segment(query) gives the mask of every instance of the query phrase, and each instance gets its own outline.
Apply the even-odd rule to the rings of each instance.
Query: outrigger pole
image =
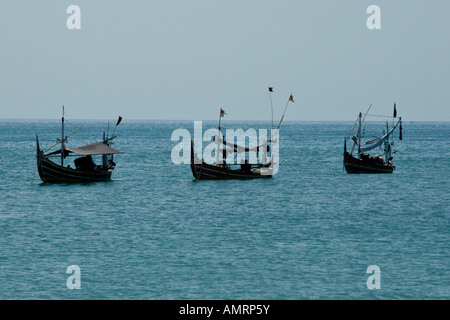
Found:
[[[363,124],[364,122],[366,117],[372,105],[373,104],[371,104],[366,112],[362,121]]]
[[[286,104],[284,111],[277,127],[276,130],[279,130],[280,127],[285,115],[286,110],[290,101],[293,102],[294,102],[292,92]],[[275,133],[274,134],[266,141],[271,141],[272,138]]]
[[[277,127],[277,131],[279,129],[284,118],[286,110],[287,110],[288,105],[290,101],[294,102],[292,92],[287,102],[283,113],[279,123]]]
[[[76,132],[84,126],[84,124],[83,124],[64,138],[64,142],[66,142],[68,137],[75,133]],[[56,145],[62,142],[58,139],[58,142],[53,145],[45,150],[44,153],[45,153],[51,149]]]

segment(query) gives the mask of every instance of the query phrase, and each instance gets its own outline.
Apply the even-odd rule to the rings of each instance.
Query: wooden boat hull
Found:
[[[273,171],[271,167],[262,167],[255,170],[248,170],[232,169],[227,166],[219,166],[205,163],[198,158],[193,149],[193,147],[191,144],[191,163],[190,165],[192,173],[195,179],[200,180],[218,180],[241,179],[270,178],[272,177]]]
[[[110,180],[112,173],[113,169],[104,170],[98,168],[94,170],[80,170],[61,166],[53,162],[44,156],[43,152],[39,148],[39,144],[37,141],[37,167],[39,175],[42,181],[46,183],[82,183],[93,182],[106,181]]]
[[[345,153],[344,158],[344,166],[347,173],[391,173],[395,170],[395,165],[391,163],[388,164],[384,163],[378,163],[374,161],[365,160],[356,158],[349,154],[350,153]]]
[[[211,165],[203,162],[201,164],[197,164],[191,163],[191,168],[194,178],[198,180],[215,180],[238,179],[245,179],[266,178],[270,178],[273,176],[268,169],[263,168],[256,171],[245,171],[237,169],[236,170],[230,169],[226,167],[220,167],[215,165]]]

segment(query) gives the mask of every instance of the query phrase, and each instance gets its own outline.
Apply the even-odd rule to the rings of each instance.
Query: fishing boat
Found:
[[[194,150],[194,141],[192,138],[191,143],[191,168],[193,176],[197,180],[212,180],[235,179],[269,178],[273,176],[273,162],[271,161],[264,164],[251,164],[246,161],[242,164],[238,165],[228,164],[209,164],[199,159]],[[237,147],[236,150],[241,149]]]
[[[42,181],[46,183],[62,183],[85,182],[97,182],[110,180],[113,171],[116,165],[113,160],[114,154],[119,154],[123,153],[111,147],[116,136],[114,134],[116,128],[123,118],[119,117],[111,137],[107,137],[104,131],[102,141],[82,146],[71,148],[66,146],[69,137],[81,128],[82,126],[77,129],[68,135],[64,137],[64,108],[63,106],[62,127],[62,135],[54,145],[45,150],[40,149],[38,136],[36,134],[36,146],[37,170]],[[101,164],[95,164],[93,160],[92,156],[101,156],[102,160]],[[65,159],[69,157],[75,157],[73,163],[74,167],[65,163]],[[48,152],[57,145],[62,146],[58,151]],[[58,164],[52,159],[60,159]]]
[[[273,142],[275,143],[278,138],[278,131],[284,118],[287,106],[289,102],[294,102],[292,94],[291,94],[280,121],[276,130],[272,130],[272,135],[260,145],[253,148],[238,145],[234,143],[227,142],[221,132],[221,119],[227,113],[220,107],[218,133],[214,138],[214,142],[217,144],[216,149],[216,159],[215,163],[207,163],[196,154],[195,150],[195,142],[193,138],[191,141],[191,162],[190,166],[193,175],[196,180],[215,180],[240,179],[271,178],[274,173],[275,160],[271,150],[271,146]],[[227,159],[229,153],[236,155],[240,153],[245,153],[248,155],[249,151],[257,154],[257,158],[262,160],[258,163],[251,163],[244,155],[245,161],[241,159],[241,163],[226,163],[224,159]],[[269,91],[272,92],[273,88],[269,87]],[[261,152],[261,158],[259,155]]]
[[[393,160],[391,147],[394,143],[392,137],[395,130],[398,126],[400,131],[399,140],[402,140],[402,124],[401,117],[397,117],[396,103],[394,103],[393,123],[392,128],[389,128],[388,120],[386,123],[386,129],[381,136],[371,139],[363,144],[362,139],[363,134],[362,129],[365,119],[371,106],[369,108],[363,118],[361,111],[353,128],[354,129],[357,125],[357,134],[350,138],[349,135],[344,141],[344,155],[343,160],[345,169],[347,173],[392,173],[395,168],[395,164],[391,161]],[[366,152],[376,149],[379,148],[379,154],[372,156]],[[347,151],[347,140],[352,140],[352,146],[350,152]],[[355,156],[352,154],[357,146],[357,151]],[[383,117],[385,116],[373,115],[377,117]]]

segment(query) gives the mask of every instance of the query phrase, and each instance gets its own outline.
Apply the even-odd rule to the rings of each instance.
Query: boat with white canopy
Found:
[[[36,134],[36,143],[37,147],[36,152],[38,173],[42,181],[48,183],[94,182],[110,180],[113,171],[116,165],[113,160],[113,155],[124,153],[111,147],[113,140],[116,136],[114,134],[116,128],[123,118],[119,117],[111,137],[107,137],[104,131],[102,141],[78,147],[65,147],[69,137],[81,128],[82,126],[77,129],[67,136],[64,136],[64,108],[63,106],[62,127],[62,135],[60,139],[58,138],[55,144],[45,150],[41,150],[38,138]],[[69,164],[65,163],[66,157],[76,157],[73,162],[75,167],[73,169]],[[102,160],[101,164],[95,164],[91,156],[101,156]],[[61,146],[59,150],[47,152],[58,145]],[[60,159],[58,164],[52,159]]]

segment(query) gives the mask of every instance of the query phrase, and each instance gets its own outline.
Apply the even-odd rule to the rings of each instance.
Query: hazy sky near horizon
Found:
[[[115,119],[118,115],[130,119],[216,120],[222,107],[230,120],[271,120],[269,86],[273,87],[272,99],[275,119],[279,120],[290,94],[294,96],[295,103],[289,105],[285,120],[328,121],[353,121],[359,111],[363,112],[372,104],[371,113],[391,115],[396,101],[398,113],[407,121],[450,121],[450,18],[450,0],[421,1],[413,0],[276,0],[168,0],[164,1],[136,0],[7,1],[1,0],[0,8],[0,119],[58,119],[64,104],[67,119]],[[72,15],[65,12],[70,5],[78,5],[81,10],[81,30],[69,30],[65,21]],[[368,30],[366,22],[371,15],[365,12],[370,5],[378,5],[381,11],[381,30]]]

